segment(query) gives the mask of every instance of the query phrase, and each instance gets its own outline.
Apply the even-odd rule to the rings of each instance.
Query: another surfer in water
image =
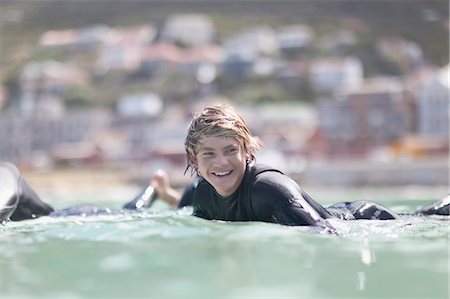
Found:
[[[197,176],[193,183],[187,187],[182,196],[171,188],[167,176],[163,174],[156,174],[149,187],[140,195],[123,207],[127,209],[138,209],[150,206],[158,193],[161,198],[174,207],[193,205],[193,214],[204,219],[230,221],[260,221],[292,226],[318,226],[333,231],[333,229],[326,219],[337,218],[348,220],[365,219],[376,219],[381,220],[396,219],[399,215],[376,203],[368,201],[360,201],[340,203],[325,208],[313,199],[293,180],[278,170],[269,166],[256,163],[254,154],[261,147],[250,132],[245,121],[231,105],[217,105],[206,107],[194,117],[189,127],[185,143],[188,165],[186,170],[191,169]],[[75,215],[108,213],[110,210],[92,206],[82,206],[56,211],[50,206],[41,201],[37,195],[20,176],[14,166],[3,164],[2,175],[18,182],[16,188],[12,187],[7,195],[0,194],[0,222],[6,219],[17,220],[34,218],[45,215]],[[449,215],[449,198],[447,197],[434,204],[419,210],[419,214],[430,214]]]
[[[112,210],[107,208],[89,204],[82,204],[58,210],[41,200],[37,193],[32,189],[21,175],[16,166],[7,162],[0,162],[0,223],[6,220],[17,221],[37,218],[43,216],[53,216],[57,217],[75,215],[96,215],[118,213],[128,210],[137,210],[149,207],[153,204],[157,195],[156,191],[151,184],[146,188],[137,196],[123,206],[123,210]]]

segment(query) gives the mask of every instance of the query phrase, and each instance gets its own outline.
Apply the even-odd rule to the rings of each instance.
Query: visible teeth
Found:
[[[223,176],[227,175],[231,173],[231,171],[226,171],[228,172],[216,172],[215,175],[219,176]]]

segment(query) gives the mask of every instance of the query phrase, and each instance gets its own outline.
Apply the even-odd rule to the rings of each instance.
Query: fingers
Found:
[[[158,169],[153,176],[151,180],[150,185],[151,185],[157,190],[158,194],[162,195],[166,193],[168,188],[170,187],[170,184],[168,175],[164,170],[160,169]]]
[[[178,191],[177,191],[170,186],[170,180],[168,175],[166,171],[159,169],[154,174],[152,178],[150,184],[156,189],[159,198],[160,198],[173,207],[176,207],[181,197]]]

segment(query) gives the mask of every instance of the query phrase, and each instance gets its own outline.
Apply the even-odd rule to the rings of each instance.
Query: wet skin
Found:
[[[196,165],[201,176],[212,185],[218,194],[222,196],[228,196],[237,190],[244,176],[246,165],[246,161],[250,158],[249,154],[244,152],[242,144],[236,139],[232,137],[209,137],[205,136],[200,139],[200,144],[197,150],[196,159]]]

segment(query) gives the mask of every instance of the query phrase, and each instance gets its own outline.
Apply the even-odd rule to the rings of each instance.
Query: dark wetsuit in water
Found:
[[[375,203],[367,201],[360,201],[339,203],[325,208],[315,201],[299,187],[297,183],[279,171],[270,167],[259,164],[252,164],[247,167],[243,181],[237,190],[231,196],[225,197],[220,196],[208,182],[201,178],[197,178],[184,191],[179,207],[193,206],[195,216],[203,218],[230,221],[259,221],[277,223],[287,225],[313,225],[325,227],[330,226],[323,220],[329,218],[339,218],[348,220],[361,219],[377,219],[381,220],[398,218],[395,213]],[[121,213],[125,210],[112,210],[94,205],[80,205],[58,210],[43,202],[21,176],[17,169],[11,164],[0,163],[2,182],[11,182],[9,186],[0,186],[10,190],[11,196],[1,196],[0,201],[0,222],[9,218],[15,221],[36,218],[42,216],[97,215],[102,214]],[[153,187],[147,187],[137,197],[125,204],[123,208],[137,210],[151,206],[156,197]],[[431,215],[449,215],[449,196],[417,211],[416,214]]]
[[[202,218],[231,221],[259,221],[277,223],[285,225],[316,225],[323,224],[323,219],[338,217],[344,219],[395,219],[396,214],[375,203],[365,201],[349,203],[336,204],[326,209],[314,200],[293,180],[278,170],[259,164],[252,164],[247,166],[243,181],[237,190],[231,195],[227,197],[220,196],[206,180],[201,179],[194,193],[192,202],[194,210],[194,215]]]
[[[45,216],[50,214],[50,213],[54,212],[54,208],[48,204],[42,201],[39,197],[28,184],[25,180],[20,180],[20,188],[21,194],[16,208],[10,219],[14,221],[37,218],[41,216]]]

